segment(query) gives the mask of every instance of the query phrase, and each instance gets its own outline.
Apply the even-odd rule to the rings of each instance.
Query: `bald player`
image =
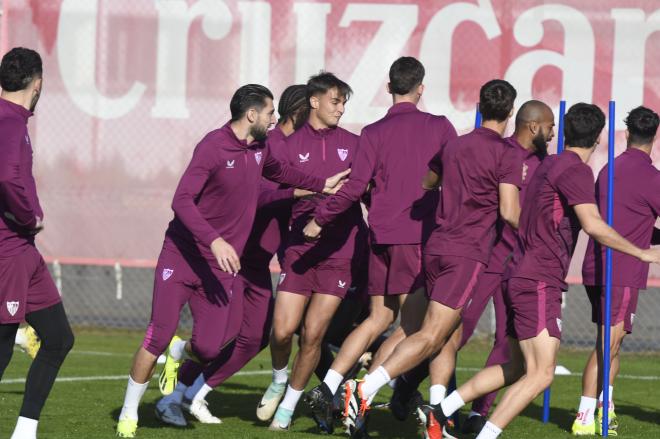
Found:
[[[580,103],[571,107],[565,117],[565,150],[561,154],[547,157],[537,170],[528,187],[519,230],[519,245],[515,253],[513,267],[508,276],[506,299],[508,310],[507,334],[510,338],[511,359],[507,364],[488,367],[480,372],[436,406],[422,406],[418,411],[430,438],[440,438],[446,419],[466,403],[505,386],[511,385],[476,439],[493,439],[552,382],[561,335],[561,309],[562,291],[567,289],[565,279],[580,229],[602,244],[646,262],[660,262],[660,250],[642,249],[624,238],[602,220],[596,204],[593,173],[586,163],[598,144],[605,121],[604,113],[595,105]]]

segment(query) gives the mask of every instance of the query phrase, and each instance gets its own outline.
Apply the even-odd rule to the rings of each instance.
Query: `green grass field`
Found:
[[[113,438],[115,423],[122,402],[132,354],[141,341],[142,334],[134,332],[104,332],[79,330],[75,347],[60,372],[61,381],[56,383],[41,418],[39,437],[43,439],[76,438]],[[269,438],[282,437],[309,438],[318,437],[313,422],[305,416],[303,404],[289,434],[270,433],[255,417],[255,407],[270,379],[270,363],[268,352],[263,352],[239,374],[208,396],[211,411],[223,419],[223,425],[206,426],[193,422],[187,429],[181,430],[161,425],[153,416],[154,404],[160,395],[154,380],[144,398],[140,413],[139,438]],[[615,390],[615,401],[620,422],[619,436],[631,438],[660,438],[660,399],[658,392],[660,381],[660,355],[626,355],[622,362],[621,375]],[[586,357],[585,351],[562,351],[559,361],[576,375],[557,377],[553,385],[551,421],[546,426],[540,422],[542,399],[538,399],[502,434],[503,438],[554,438],[571,437],[568,432],[580,397],[580,372]],[[16,351],[0,385],[0,438],[10,437],[22,398],[24,378],[30,363],[29,358],[20,351]],[[370,433],[373,438],[418,438],[414,421],[398,422],[385,410],[374,410],[370,422]],[[467,380],[483,363],[490,347],[485,342],[474,341],[460,355],[458,376],[459,382]],[[386,401],[389,396],[389,388],[380,395],[376,402]]]

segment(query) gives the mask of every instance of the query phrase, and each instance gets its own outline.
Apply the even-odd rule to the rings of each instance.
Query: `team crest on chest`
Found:
[[[226,168],[229,169],[233,169],[235,164],[235,160],[227,160],[226,164]]]
[[[173,269],[165,268],[162,272],[162,279],[165,281],[169,279],[172,275],[173,273]]]
[[[261,161],[262,157],[262,153],[260,150],[259,152],[255,152],[255,154],[254,156],[257,164],[259,165]]]
[[[13,316],[15,315],[19,308],[19,301],[7,301],[6,304],[7,309],[10,315]]]
[[[305,154],[298,154],[300,163],[308,162],[310,157],[310,153],[309,152]]]
[[[337,150],[339,158],[342,160],[340,161],[344,161],[347,159],[348,155],[348,149],[346,149],[338,148]]]

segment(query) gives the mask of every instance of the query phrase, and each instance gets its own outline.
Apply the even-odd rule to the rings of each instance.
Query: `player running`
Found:
[[[276,160],[265,143],[268,128],[274,123],[273,96],[267,88],[253,83],[237,89],[230,102],[231,120],[222,127],[209,133],[197,146],[175,192],[172,207],[175,215],[168,227],[156,270],[151,319],[142,345],[135,355],[127,386],[126,395],[117,426],[117,435],[121,437],[135,437],[138,417],[137,408],[146,389],[158,357],[169,346],[171,358],[189,358],[206,363],[215,359],[235,328],[228,327],[230,306],[235,276],[240,270],[240,257],[251,229],[257,204],[261,177],[318,192],[326,192],[338,184],[345,175],[341,173],[325,180],[304,174]],[[193,333],[190,341],[174,340],[170,343],[178,325],[180,311],[187,302],[193,315]],[[157,409],[157,418],[165,414]]]
[[[605,118],[601,110],[595,105],[580,103],[570,108],[565,117],[565,151],[558,155],[547,157],[537,170],[529,185],[525,200],[525,210],[521,216],[519,229],[520,245],[516,252],[514,266],[509,275],[506,297],[508,312],[507,333],[511,340],[510,349],[511,361],[504,365],[492,366],[484,369],[437,405],[421,406],[418,412],[425,425],[425,433],[431,438],[440,438],[446,419],[467,402],[505,386],[511,385],[476,439],[494,439],[538,395],[551,384],[554,377],[556,357],[561,337],[561,309],[562,291],[567,289],[565,279],[578,234],[581,228],[596,241],[646,262],[660,262],[660,250],[641,249],[624,238],[602,220],[596,204],[592,171],[586,163],[598,144]]]
[[[258,418],[265,421],[271,418],[270,430],[285,430],[289,428],[295,408],[319,360],[321,343],[335,311],[353,283],[351,261],[363,245],[365,227],[359,203],[353,203],[349,210],[336,219],[320,239],[313,242],[306,241],[302,231],[321,199],[315,196],[299,200],[293,205],[290,234],[276,298],[270,347],[273,367],[273,380],[266,391],[257,409]],[[301,171],[315,175],[331,175],[348,168],[354,159],[357,147],[357,136],[337,126],[345,110],[345,105],[352,92],[349,86],[332,74],[324,72],[310,78],[307,84],[310,109],[308,122],[286,140],[285,154],[289,163]],[[287,367],[291,350],[291,339],[302,320],[302,328],[299,350],[294,361],[290,382],[287,388]]]
[[[512,114],[516,91],[507,81],[493,79],[480,89],[480,108],[484,120],[483,125],[470,133],[449,141],[429,163],[430,170],[422,184],[429,190],[437,188],[442,178],[442,195],[436,216],[439,225],[431,234],[424,251],[424,265],[429,303],[421,329],[398,344],[387,360],[361,382],[351,381],[346,382],[346,415],[354,437],[361,437],[364,432],[369,398],[392,379],[414,367],[440,349],[459,323],[462,309],[471,296],[479,276],[488,260],[490,245],[495,236],[495,224],[499,213],[503,220],[517,227],[519,212],[518,191],[522,172],[516,151],[503,140],[502,135]]]
[[[368,292],[371,298],[371,310],[368,318],[357,327],[344,342],[322,383],[305,396],[320,429],[330,434],[333,430],[333,397],[349,372],[371,344],[395,321],[401,309],[401,326],[379,349],[371,366],[372,371],[376,369],[402,339],[419,329],[427,302],[423,292],[421,245],[430,230],[437,201],[437,192],[424,191],[419,184],[433,155],[448,141],[457,137],[454,128],[444,116],[436,116],[419,110],[417,106],[424,90],[424,67],[416,58],[402,56],[392,64],[389,73],[388,93],[392,95],[393,104],[385,117],[363,129],[360,138],[360,144],[350,179],[336,195],[330,197],[316,209],[315,217],[303,230],[307,237],[314,238],[339,215],[354,205],[371,185],[368,219],[371,238],[369,261]]]
[[[614,160],[614,219],[613,228],[634,244],[642,248],[660,244],[660,230],[653,228],[660,213],[660,171],[652,165],[650,156],[659,122],[658,114],[647,108],[639,107],[632,110],[626,120],[628,149]],[[577,416],[572,427],[573,435],[588,435],[601,434],[603,393],[598,391],[602,385],[602,340],[604,316],[605,249],[590,238],[582,268],[583,281],[592,305],[592,321],[598,325],[596,347],[589,357],[583,375],[582,394]],[[612,401],[613,384],[619,369],[619,351],[625,336],[632,332],[633,320],[635,314],[639,290],[646,289],[649,265],[631,256],[614,251],[612,257],[613,266],[611,300],[611,332],[610,345],[611,367],[609,394],[610,398],[609,415],[609,436],[615,436],[618,424]],[[607,213],[607,185],[608,165],[600,171],[596,184],[597,203],[602,217]]]
[[[19,47],[11,50],[2,57],[0,69],[0,180],[0,379],[10,361],[19,325],[23,320],[33,327],[41,340],[41,345],[30,367],[26,380],[24,396],[18,419],[11,439],[36,439],[40,414],[59,371],[61,365],[74,343],[74,337],[68,322],[60,296],[46,265],[35,244],[35,235],[43,229],[43,212],[40,204],[32,171],[33,163],[33,151],[27,127],[28,120],[33,114],[41,94],[43,83],[41,56],[33,50]]]

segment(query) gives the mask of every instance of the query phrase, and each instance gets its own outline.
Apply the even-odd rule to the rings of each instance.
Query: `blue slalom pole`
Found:
[[[474,124],[475,128],[476,128],[480,127],[482,123],[482,116],[479,109],[479,103],[477,103],[476,106],[475,125]]]
[[[606,250],[606,282],[604,321],[603,352],[603,381],[602,385],[603,401],[602,436],[608,437],[609,415],[609,403],[610,397],[609,392],[610,370],[610,341],[611,307],[612,269],[612,249],[608,247]],[[614,167],[615,137],[615,101],[610,101],[608,113],[608,185],[607,196],[607,223],[611,228],[613,225]]]
[[[559,112],[558,138],[557,145],[557,155],[564,151],[564,119],[566,107],[566,101],[560,101]],[[550,407],[551,391],[549,386],[544,392],[543,397],[543,408],[542,423],[548,423],[550,418]]]

